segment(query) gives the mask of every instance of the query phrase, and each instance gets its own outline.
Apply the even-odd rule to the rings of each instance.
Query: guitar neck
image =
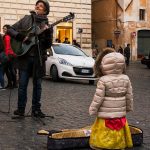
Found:
[[[56,22],[51,24],[51,25],[48,26],[51,28],[52,28],[56,25],[64,21],[63,20],[62,18],[61,20],[56,21]]]
[[[66,22],[72,19],[74,19],[74,13],[70,13],[69,15],[55,22],[48,26],[51,28],[58,24],[62,22]]]
[[[74,19],[74,13],[69,13],[71,14],[67,16],[49,25],[47,26],[50,28],[52,28],[56,25],[62,22],[66,22],[72,19]],[[43,31],[42,30],[42,32],[43,32]]]

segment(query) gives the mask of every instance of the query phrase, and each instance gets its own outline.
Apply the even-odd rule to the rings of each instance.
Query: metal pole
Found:
[[[80,33],[80,45],[82,49],[82,33]]]

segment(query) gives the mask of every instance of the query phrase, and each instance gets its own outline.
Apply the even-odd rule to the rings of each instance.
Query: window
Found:
[[[59,42],[64,42],[65,38],[68,38],[69,42],[72,43],[72,40],[73,36],[72,38],[73,34],[73,23],[71,22],[63,22],[57,25],[56,38],[57,38],[61,41]]]
[[[107,47],[111,47],[112,45],[112,40],[107,40]]]
[[[140,9],[139,12],[139,20],[145,20],[145,9]]]

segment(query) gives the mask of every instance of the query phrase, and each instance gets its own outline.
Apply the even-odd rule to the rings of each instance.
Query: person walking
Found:
[[[92,126],[90,138],[90,147],[97,150],[100,149],[123,149],[129,147],[129,148],[133,146],[132,139],[131,135],[126,116],[127,112],[132,111],[133,109],[133,96],[131,83],[129,78],[127,75],[123,74],[123,72],[125,68],[125,60],[123,55],[117,52],[112,52],[108,49],[107,49],[99,55],[95,63],[95,73],[100,77],[98,82],[97,85],[96,91],[90,106],[89,109],[89,114],[91,115],[95,115],[97,116],[95,121],[93,125]]]
[[[96,59],[99,53],[98,46],[99,45],[95,44],[93,49],[92,52],[92,56],[95,60]]]
[[[18,98],[18,104],[17,108],[14,112],[14,115],[20,116],[24,116],[27,100],[27,88],[29,80],[29,78],[32,74],[33,80],[33,84],[32,105],[32,113],[31,115],[35,117],[44,118],[46,115],[42,112],[41,107],[41,96],[42,88],[41,84],[42,82],[42,78],[45,74],[45,62],[47,58],[47,49],[51,47],[52,43],[53,29],[48,27],[48,20],[47,15],[49,14],[50,10],[50,6],[48,1],[46,0],[38,0],[35,5],[35,7],[34,11],[30,11],[31,15],[25,15],[24,17],[9,28],[7,33],[13,38],[26,44],[27,45],[33,41],[31,40],[30,42],[30,36],[29,38],[20,32],[18,31],[24,30],[28,31],[28,29],[32,27],[34,29],[31,31],[38,29],[41,31],[38,35],[36,31],[35,33],[35,39],[34,37],[35,43],[31,48],[29,48],[28,52],[22,56],[18,56],[19,79]]]
[[[124,50],[124,55],[126,59],[126,65],[129,66],[130,60],[130,44],[127,44],[127,48],[126,46]]]
[[[4,49],[6,56],[7,54],[8,60],[6,64],[5,62],[4,69],[4,74],[6,73],[7,78],[8,82],[7,86],[4,88],[15,88],[19,87],[17,85],[16,76],[16,72],[14,66],[15,61],[16,57],[16,55],[12,49],[11,46],[10,42],[11,38],[10,37],[7,33],[7,29],[11,26],[9,25],[7,25],[7,24],[3,26],[3,30],[4,36],[3,35],[4,47],[5,47]]]

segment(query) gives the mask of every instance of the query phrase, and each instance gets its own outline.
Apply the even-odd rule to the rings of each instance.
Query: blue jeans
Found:
[[[27,70],[19,70],[19,80],[18,97],[18,110],[19,108],[23,108],[25,109],[27,101],[27,89],[29,81],[30,76],[33,70],[33,66],[34,58],[31,57],[29,61],[28,63],[27,61],[28,65]],[[32,102],[32,111],[37,110],[39,110],[41,106],[40,102],[41,98],[42,87],[41,86],[42,79],[40,78],[35,78],[35,80],[33,76],[33,85]]]
[[[4,88],[4,80],[3,71],[3,67],[0,63],[0,83],[2,88]]]

